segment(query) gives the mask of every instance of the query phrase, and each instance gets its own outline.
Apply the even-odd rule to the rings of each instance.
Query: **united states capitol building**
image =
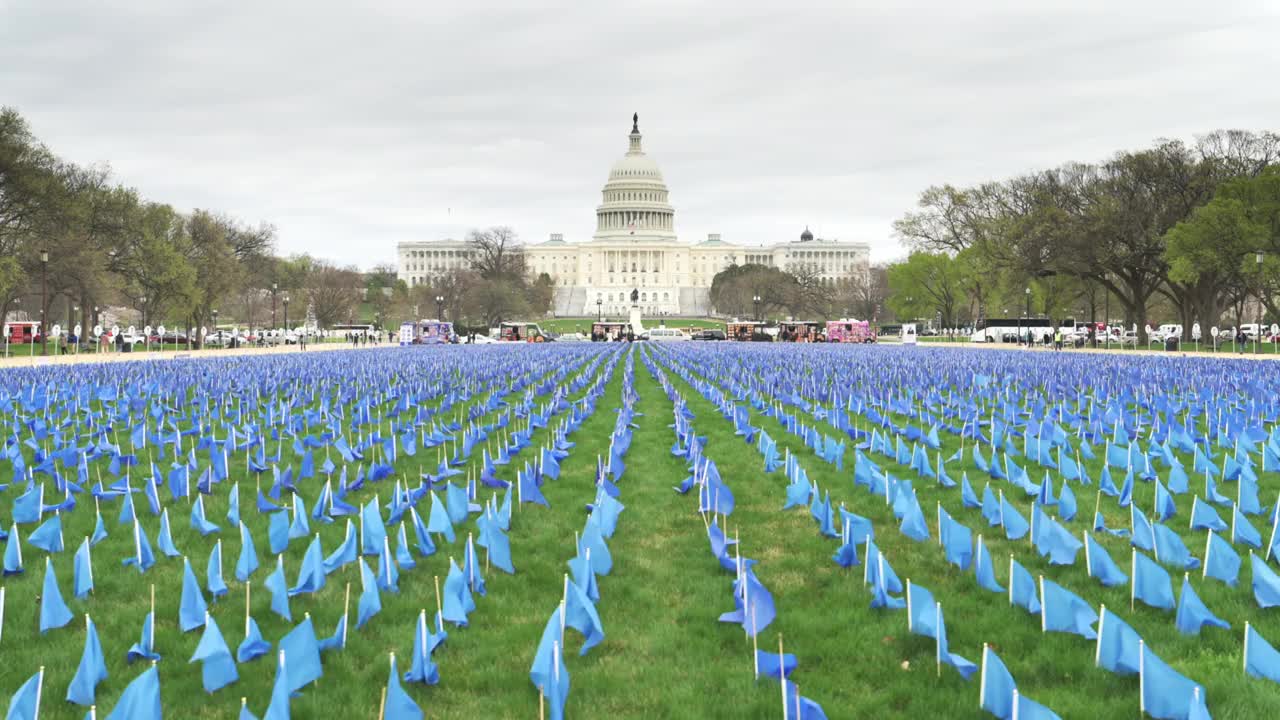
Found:
[[[869,272],[869,247],[866,243],[819,239],[806,228],[797,239],[766,246],[743,246],[722,239],[719,233],[710,233],[705,240],[692,244],[679,242],[676,231],[675,210],[658,164],[644,152],[637,117],[634,118],[627,153],[614,163],[602,191],[601,203],[596,207],[597,227],[590,241],[567,242],[561,234],[552,234],[547,241],[525,246],[526,263],[531,276],[548,275],[556,287],[553,311],[560,316],[592,316],[599,310],[615,315],[628,311],[631,291],[639,291],[638,304],[646,315],[711,315],[709,292],[715,274],[733,265],[758,264],[792,270],[804,266],[831,287]],[[470,266],[473,249],[464,240],[409,241],[397,245],[398,277],[411,286],[431,285],[436,277],[451,270]]]

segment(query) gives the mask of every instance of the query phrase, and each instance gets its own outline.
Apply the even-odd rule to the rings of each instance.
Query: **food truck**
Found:
[[[736,341],[752,341],[758,335],[763,333],[764,324],[760,322],[750,321],[736,321],[727,323],[727,335],[728,339]]]
[[[500,324],[499,340],[506,342],[544,342],[550,339],[536,323],[516,322],[504,322]]]
[[[876,336],[868,321],[861,321],[854,319],[829,320],[826,324],[827,341],[834,343],[876,343]]]
[[[5,341],[9,344],[25,344],[38,342],[40,338],[40,323],[36,321],[11,321],[5,324],[4,331]]]
[[[594,341],[613,341],[620,337],[624,339],[630,327],[629,323],[618,321],[600,321],[592,323],[592,334],[591,339]]]
[[[787,321],[779,324],[779,340],[786,342],[813,342],[818,341],[824,327],[823,323],[815,321]]]
[[[413,344],[443,344],[451,342],[454,337],[453,326],[451,322],[438,320],[423,320],[416,323]]]

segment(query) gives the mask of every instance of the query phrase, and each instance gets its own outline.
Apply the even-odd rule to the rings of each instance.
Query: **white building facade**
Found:
[[[678,242],[675,227],[675,213],[661,172],[655,161],[644,153],[637,118],[633,118],[627,153],[612,166],[597,209],[597,229],[589,242],[566,242],[561,234],[553,234],[547,242],[525,246],[526,264],[533,278],[546,273],[556,287],[554,308],[556,315],[591,316],[599,311],[616,316],[629,310],[632,290],[638,293],[637,303],[647,315],[710,315],[709,290],[716,274],[732,265],[759,264],[791,270],[804,264],[830,286],[866,275],[869,268],[869,246],[865,243],[818,239],[806,229],[797,241],[752,247],[725,242],[714,232],[695,245]],[[401,243],[398,248],[399,277],[411,286],[431,283],[434,277],[470,263],[472,249],[463,241],[447,240]]]

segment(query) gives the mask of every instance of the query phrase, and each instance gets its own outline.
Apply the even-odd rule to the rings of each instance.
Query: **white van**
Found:
[[[650,330],[646,333],[649,340],[657,342],[672,342],[689,341],[690,337],[681,330],[672,328],[655,328]]]
[[[1151,333],[1151,339],[1154,341],[1163,342],[1171,337],[1181,338],[1183,334],[1183,326],[1179,324],[1162,324]]]

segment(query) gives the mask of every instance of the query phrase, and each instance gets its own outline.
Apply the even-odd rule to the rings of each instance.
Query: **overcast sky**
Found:
[[[681,239],[695,242],[716,231],[729,241],[754,245],[795,239],[807,223],[819,236],[870,242],[877,261],[901,254],[890,228],[930,183],[973,183],[1073,160],[1101,160],[1117,149],[1143,147],[1159,136],[1186,138],[1216,128],[1280,129],[1280,3],[1272,1],[1039,0],[946,2],[656,2],[546,1],[499,4],[486,2],[194,1],[0,0],[0,104],[16,107],[55,151],[76,163],[109,163],[120,181],[183,209],[203,207],[278,226],[281,253],[310,252],[366,267],[393,260],[396,242],[461,237],[472,227],[509,224],[529,243],[560,231],[569,240],[589,240],[608,167],[626,150],[632,112],[639,112],[646,150],[665,171]]]

